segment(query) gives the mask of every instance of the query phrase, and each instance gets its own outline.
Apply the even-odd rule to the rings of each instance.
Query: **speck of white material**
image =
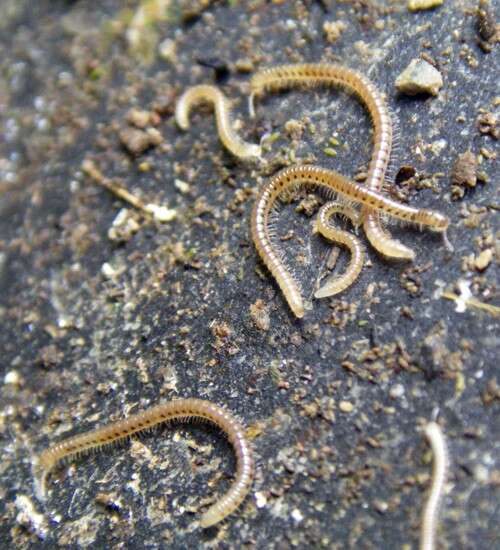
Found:
[[[437,156],[441,154],[443,150],[447,147],[447,142],[445,139],[441,139],[432,143],[432,152]]]
[[[34,100],[34,106],[36,110],[40,110],[44,109],[45,105],[45,101],[43,97],[39,96],[37,96]]]
[[[296,508],[291,512],[291,516],[293,520],[297,523],[300,523],[304,518],[304,517],[300,510]]]
[[[110,263],[106,262],[102,265],[101,270],[102,274],[107,278],[112,278],[115,274],[116,276],[117,271]]]
[[[12,118],[10,118],[5,122],[4,129],[4,136],[7,141],[11,141],[15,139],[18,135],[19,131],[19,126],[16,120]]]
[[[20,381],[20,377],[18,372],[14,370],[7,372],[4,378],[4,384],[7,384],[18,385]]]
[[[63,86],[70,85],[73,81],[73,76],[72,74],[68,72],[63,71],[59,73],[58,78],[59,83]]]
[[[160,44],[158,48],[158,52],[161,59],[173,63],[176,61],[176,42],[170,39],[164,39]]]
[[[267,499],[264,493],[259,491],[255,493],[255,500],[257,508],[264,508],[267,503]]]
[[[460,312],[465,312],[467,308],[467,302],[472,296],[470,289],[470,281],[460,280],[457,285],[461,294],[458,297],[455,301],[456,304],[455,311]]]
[[[152,214],[155,220],[162,223],[169,222],[175,219],[177,215],[177,211],[174,209],[170,209],[164,206],[159,206],[155,204],[147,204],[145,209]]]
[[[477,465],[474,469],[474,477],[476,481],[486,484],[489,480],[489,474],[488,470],[485,466],[481,465]]]
[[[137,494],[140,494],[140,478],[138,474],[134,473],[131,477],[131,481],[129,481],[126,485],[130,490]]]
[[[287,19],[285,23],[285,26],[287,30],[294,30],[297,28],[297,24],[294,20],[290,19]]]
[[[115,217],[112,224],[115,227],[123,225],[126,221],[128,217],[129,213],[128,209],[124,208],[122,208]]]
[[[35,127],[40,131],[44,131],[50,128],[50,124],[48,119],[44,117],[40,118],[36,117],[35,122]]]
[[[189,192],[190,188],[190,187],[189,183],[179,179],[175,179],[174,182],[175,187],[182,193],[184,194]]]
[[[443,280],[437,279],[434,283],[437,288],[436,289],[433,293],[432,297],[434,298],[432,299],[441,299],[443,293],[445,289],[446,284]]]
[[[491,466],[495,466],[496,462],[495,457],[490,453],[488,452],[483,455],[483,460],[484,464]]]
[[[47,535],[48,527],[44,515],[36,511],[31,499],[25,495],[17,495],[15,499],[15,505],[18,510],[16,521],[20,524],[24,526],[30,531],[35,533],[42,541]]]
[[[390,390],[389,394],[391,398],[395,399],[403,396],[405,392],[405,387],[401,384],[395,384]]]

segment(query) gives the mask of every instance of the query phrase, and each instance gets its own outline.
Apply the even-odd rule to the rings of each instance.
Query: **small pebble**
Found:
[[[120,210],[113,221],[112,225],[108,231],[108,238],[113,241],[128,241],[140,228],[140,226],[130,210],[125,208]]]
[[[494,38],[497,32],[497,27],[496,22],[491,9],[487,0],[480,0],[477,10],[477,29],[480,36],[483,40],[488,41]]]
[[[413,59],[405,70],[397,78],[395,83],[397,90],[407,95],[428,94],[436,96],[439,90],[443,85],[443,80],[439,71],[432,65],[426,61],[421,59]]]
[[[257,508],[263,508],[267,503],[267,498],[264,492],[259,491],[255,493],[255,499]]]
[[[339,404],[339,408],[342,412],[349,413],[353,411],[354,407],[352,403],[348,401],[341,401]]]
[[[134,108],[127,112],[126,118],[127,122],[128,122],[134,126],[139,129],[143,129],[150,124],[150,113],[147,111]]]
[[[389,507],[387,502],[380,500],[377,499],[373,501],[373,505],[376,511],[380,513],[381,514],[385,513],[388,509]]]
[[[167,207],[154,204],[146,204],[146,210],[152,214],[154,219],[159,222],[163,223],[171,221],[175,219],[177,215],[176,209],[171,209]]]
[[[401,384],[396,384],[390,389],[389,394],[391,398],[395,399],[399,398],[403,396],[405,392],[404,386]]]
[[[256,328],[263,331],[268,331],[270,327],[270,319],[269,310],[263,300],[257,298],[256,302],[250,305],[250,315]]]
[[[174,181],[174,185],[181,193],[185,194],[189,192],[190,190],[190,184],[180,179],[175,179]]]
[[[111,278],[115,275],[117,271],[113,268],[111,264],[107,262],[106,262],[102,265],[101,270],[102,274],[107,278]]]
[[[475,187],[477,182],[477,159],[475,154],[470,151],[466,151],[464,154],[459,155],[452,168],[451,175],[452,184],[460,186]]]
[[[165,40],[161,42],[158,48],[158,53],[160,58],[165,61],[172,63],[176,63],[176,44],[174,40],[169,39],[165,39]]]
[[[17,386],[21,383],[21,379],[18,372],[14,370],[11,371],[7,372],[4,378],[4,384],[8,384]]]
[[[413,12],[427,10],[443,5],[443,0],[409,0],[407,6],[409,11]]]
[[[346,24],[342,21],[334,21],[332,22],[325,22],[323,26],[323,31],[325,35],[326,41],[331,44],[337,41],[340,37],[343,31],[347,28]]]
[[[248,58],[243,58],[245,59],[238,59],[235,63],[234,67],[237,72],[244,73],[249,73],[253,71],[254,69],[254,64],[252,60]]]
[[[493,255],[493,249],[489,248],[482,251],[475,259],[474,266],[479,271],[484,271],[488,267],[491,262]]]
[[[122,144],[127,150],[130,153],[137,156],[147,150],[152,144],[150,137],[147,133],[141,130],[133,128],[125,128],[119,132],[119,138]]]

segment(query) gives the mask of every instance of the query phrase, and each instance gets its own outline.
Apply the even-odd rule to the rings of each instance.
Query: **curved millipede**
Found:
[[[392,217],[422,226],[426,226],[433,230],[444,234],[449,224],[448,218],[439,212],[426,209],[419,209],[402,204],[349,180],[335,171],[309,165],[287,167],[273,177],[260,191],[253,207],[251,221],[251,231],[253,240],[259,255],[277,281],[291,309],[298,318],[303,317],[305,310],[299,286],[285,266],[280,255],[273,246],[268,226],[270,212],[281,193],[294,191],[302,184],[312,187],[330,196],[338,194],[349,201],[358,203],[373,210],[383,212]]]
[[[183,130],[189,129],[189,114],[194,105],[203,102],[212,104],[214,108],[217,128],[220,140],[226,148],[235,156],[241,159],[260,159],[261,155],[261,149],[259,145],[246,142],[237,136],[231,126],[230,111],[229,103],[226,97],[218,87],[211,85],[199,85],[188,88],[179,99],[176,105],[175,118],[177,125]]]
[[[332,296],[346,290],[358,277],[362,269],[364,261],[364,250],[358,238],[350,233],[339,229],[331,225],[330,219],[333,215],[338,214],[349,219],[356,228],[361,224],[359,212],[349,206],[334,202],[330,202],[322,206],[317,215],[316,222],[316,231],[328,239],[335,242],[343,245],[348,248],[351,254],[351,259],[344,273],[340,276],[333,276],[326,281],[315,293],[315,298],[324,298]]]
[[[174,420],[190,420],[199,419],[211,422],[226,434],[235,451],[237,467],[236,478],[229,490],[201,516],[200,523],[203,528],[214,525],[236,510],[249,492],[253,479],[253,459],[251,449],[246,439],[244,430],[240,423],[226,410],[208,401],[192,398],[176,400],[156,406],[95,430],[69,438],[50,447],[40,454],[35,463],[35,492],[40,500],[44,500],[46,479],[51,470],[63,459],[90,450],[100,448],[162,423]]]
[[[252,77],[251,83],[250,111],[253,115],[253,98],[262,94],[266,91],[275,91],[299,85],[308,86],[341,86],[354,93],[366,107],[374,125],[374,147],[367,175],[367,187],[373,191],[381,192],[387,168],[390,161],[393,137],[393,130],[389,110],[383,97],[373,84],[366,77],[351,69],[338,65],[318,63],[300,64],[284,65],[259,71]],[[413,260],[415,256],[414,251],[392,237],[383,227],[378,213],[365,206],[362,213],[364,231],[369,241],[376,250],[386,257],[409,260]]]
[[[442,500],[449,462],[447,448],[445,438],[441,428],[436,422],[429,422],[424,429],[424,434],[432,449],[433,457],[433,469],[431,490],[427,501],[424,508],[422,519],[420,541],[420,550],[434,550],[435,546],[436,530],[440,505]]]

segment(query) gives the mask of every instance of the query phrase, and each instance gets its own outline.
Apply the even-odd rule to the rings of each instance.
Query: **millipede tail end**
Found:
[[[35,457],[32,464],[33,484],[33,488],[35,496],[38,501],[42,503],[46,500],[47,492],[46,488],[47,484],[47,478],[49,474],[49,470],[43,466],[40,462],[39,457]]]
[[[248,101],[248,108],[249,118],[254,119],[256,115],[255,110],[255,94],[253,93],[249,96]]]
[[[450,254],[453,254],[454,252],[454,247],[450,241],[447,234],[447,230],[446,230],[442,232],[443,243],[444,245],[447,250]]]

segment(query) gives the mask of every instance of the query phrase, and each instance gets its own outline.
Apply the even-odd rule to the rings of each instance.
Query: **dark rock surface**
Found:
[[[438,535],[441,547],[488,549],[498,546],[500,464],[499,459],[498,316],[498,214],[495,161],[498,150],[498,51],[479,48],[472,2],[455,1],[428,12],[409,13],[403,2],[377,2],[157,1],[141,3],[164,17],[141,22],[138,1],[1,0],[0,161],[0,546],[22,548],[415,548],[431,467],[430,454],[419,430],[438,408],[452,463]],[[273,280],[259,261],[249,236],[249,213],[257,190],[269,174],[294,159],[309,159],[353,177],[368,165],[372,147],[369,118],[360,103],[341,90],[310,90],[271,95],[259,102],[255,121],[245,113],[249,74],[260,67],[305,60],[343,63],[368,75],[385,94],[401,125],[397,166],[406,166],[390,192],[413,205],[440,210],[450,216],[454,254],[448,258],[438,236],[406,226],[390,229],[418,253],[413,265],[388,262],[368,248],[369,262],[356,283],[341,296],[315,302],[303,321],[294,319]],[[164,428],[117,447],[69,462],[53,472],[44,505],[33,498],[31,460],[45,446],[166,399],[191,396],[206,398],[230,409],[248,425],[257,460],[256,482],[242,508],[220,527],[201,531],[196,522],[200,511],[228,486],[235,466],[230,446],[213,428],[195,424]],[[234,101],[241,134],[251,142],[271,134],[264,168],[238,163],[222,149],[209,110],[196,110],[189,133],[179,132],[171,116],[176,97],[189,85],[217,81]],[[299,199],[283,208],[277,234],[293,236],[282,243],[309,298],[324,268],[331,245],[311,233],[310,201],[295,213]],[[176,209],[176,219],[160,225],[131,208],[122,215],[130,224],[110,232],[119,210],[129,206],[85,176],[80,167],[85,158],[142,200]],[[422,54],[439,69],[445,83],[437,97],[402,97],[395,91],[394,80],[412,59]],[[479,183],[452,202],[450,173],[458,156],[469,150],[479,156]],[[129,135],[152,138],[130,153],[121,142]],[[461,293],[477,300],[467,303],[443,298]],[[491,249],[490,263],[477,262],[481,252]],[[341,21],[338,39],[327,24]]]

